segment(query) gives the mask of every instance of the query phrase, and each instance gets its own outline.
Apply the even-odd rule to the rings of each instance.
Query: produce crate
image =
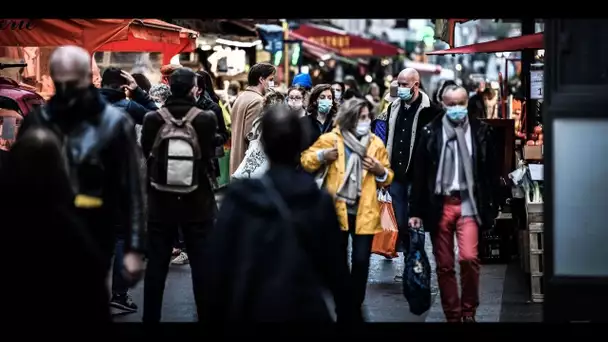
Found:
[[[543,203],[537,203],[527,202],[526,205],[527,224],[529,225],[533,223],[540,223],[544,222],[544,220]]]
[[[529,253],[529,270],[531,278],[531,291],[530,293],[532,302],[540,303],[544,301],[544,286],[543,282],[544,278],[544,236],[543,223],[539,222],[529,224],[529,228],[527,232]]]

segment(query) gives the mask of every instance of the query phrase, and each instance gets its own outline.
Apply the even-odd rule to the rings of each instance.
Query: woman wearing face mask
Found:
[[[303,118],[306,136],[303,140],[304,145],[303,150],[309,147],[323,134],[331,131],[333,127],[335,115],[338,109],[338,104],[335,100],[333,90],[329,84],[319,84],[312,89],[307,108],[307,113],[308,115]]]
[[[341,103],[339,104],[343,103],[343,95],[345,90],[345,86],[344,83],[340,82],[335,82],[331,85],[333,92],[334,90],[334,95],[336,99],[336,102]]]
[[[367,283],[371,251],[374,234],[381,232],[380,209],[377,199],[377,188],[389,185],[393,178],[387,151],[380,139],[370,132],[371,116],[369,105],[365,100],[355,99],[343,103],[336,119],[336,126],[331,132],[324,134],[308,149],[301,155],[301,164],[307,172],[316,172],[325,166],[329,168],[323,185],[329,193],[335,197],[335,204],[343,234],[343,252],[347,254],[348,238],[352,235],[351,276],[354,307],[360,308],[364,301]]]
[[[287,103],[290,109],[297,112],[299,117],[303,120],[306,116],[306,111],[304,107],[304,102],[306,98],[307,94],[306,89],[300,86],[293,86],[288,90],[287,95]]]

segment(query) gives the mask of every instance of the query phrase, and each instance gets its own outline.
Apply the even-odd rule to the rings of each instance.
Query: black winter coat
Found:
[[[422,218],[425,229],[432,233],[436,231],[443,211],[443,196],[434,194],[436,178],[443,141],[442,134],[442,116],[438,116],[422,130],[418,147],[415,156],[416,160],[412,185],[412,192],[410,198],[410,217]],[[482,229],[486,229],[491,227],[498,213],[497,193],[499,194],[500,175],[495,158],[496,150],[491,126],[476,119],[470,117],[473,153],[472,157],[474,165],[473,170],[475,180],[474,195],[482,223]]]
[[[202,155],[199,171],[199,187],[191,193],[179,196],[171,193],[160,192],[151,187],[148,178],[148,221],[163,223],[186,223],[203,222],[214,218],[217,210],[214,193],[210,181],[209,174],[214,153],[217,123],[215,114],[209,111],[205,111],[194,118],[193,125],[197,133]],[[164,122],[159,113],[155,111],[148,113],[145,117],[142,130],[141,144],[144,155],[149,158],[155,139]],[[187,99],[177,98],[170,96],[164,105],[175,118],[182,119],[190,109],[195,106],[194,99]],[[163,153],[163,146],[159,152]]]
[[[282,166],[271,168],[267,173],[292,214],[294,225],[285,224],[262,182],[258,180],[245,180],[231,184],[222,203],[216,226],[212,231],[208,240],[203,293],[203,322],[235,323],[240,322],[330,322],[326,304],[315,285],[315,280],[325,284],[335,298],[338,320],[347,320],[354,317],[351,309],[349,273],[345,252],[341,247],[341,232],[331,196],[318,189],[311,175]],[[285,248],[287,229],[296,229],[301,248]],[[304,255],[311,262],[312,268],[300,267],[294,271],[292,261]],[[286,275],[293,271],[298,275],[290,280]],[[310,274],[307,270],[315,270]]]
[[[143,124],[144,117],[148,112],[157,110],[158,108],[150,96],[139,87],[133,91],[133,99],[128,100],[124,91],[107,88],[100,89],[100,92],[106,101],[116,107],[123,109],[131,118],[135,124]]]

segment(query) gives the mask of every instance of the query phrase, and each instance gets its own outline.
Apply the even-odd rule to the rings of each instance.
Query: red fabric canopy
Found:
[[[320,59],[325,55],[334,53],[335,54],[341,54],[337,49],[323,45],[307,38],[294,32],[289,33],[290,38],[295,39],[302,41],[302,46],[304,50],[310,54],[315,58]]]
[[[163,59],[167,61],[177,53],[192,51],[195,47],[195,40],[199,33],[155,19],[2,19],[0,23],[0,46],[43,47],[70,45],[80,46],[91,52],[100,51],[149,52],[163,52]]]
[[[430,55],[462,54],[481,53],[486,53],[505,52],[518,51],[526,49],[544,49],[543,33],[535,33],[537,34],[526,35],[487,42],[474,44],[448,49],[436,51],[428,52],[425,54]]]
[[[314,42],[318,45],[327,49],[337,50],[340,55],[347,57],[375,57],[394,56],[404,53],[404,51],[390,44],[375,40],[347,34],[343,31],[327,27],[310,24],[301,24],[299,28],[293,31],[291,35],[302,37]]]

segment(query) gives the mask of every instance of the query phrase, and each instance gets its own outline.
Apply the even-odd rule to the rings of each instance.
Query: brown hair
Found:
[[[334,92],[330,84],[319,84],[314,87],[311,92],[309,99],[307,108],[307,112],[313,114],[311,113],[317,114],[317,109],[318,99],[322,92],[327,91],[325,90],[330,90],[332,95],[332,107],[328,114],[333,117],[337,113],[339,104],[336,100]]]
[[[365,100],[356,98],[352,98],[354,99],[346,100],[341,106],[336,118],[336,125],[340,127],[341,130],[350,131],[354,130],[357,125],[361,111],[366,106],[370,111],[370,117],[372,113],[369,103]],[[373,116],[371,119],[373,120]]]
[[[280,103],[284,103],[286,98],[285,94],[282,93],[273,89],[269,89],[267,93],[264,98],[264,105],[263,103],[264,108],[266,108],[272,105]]]

